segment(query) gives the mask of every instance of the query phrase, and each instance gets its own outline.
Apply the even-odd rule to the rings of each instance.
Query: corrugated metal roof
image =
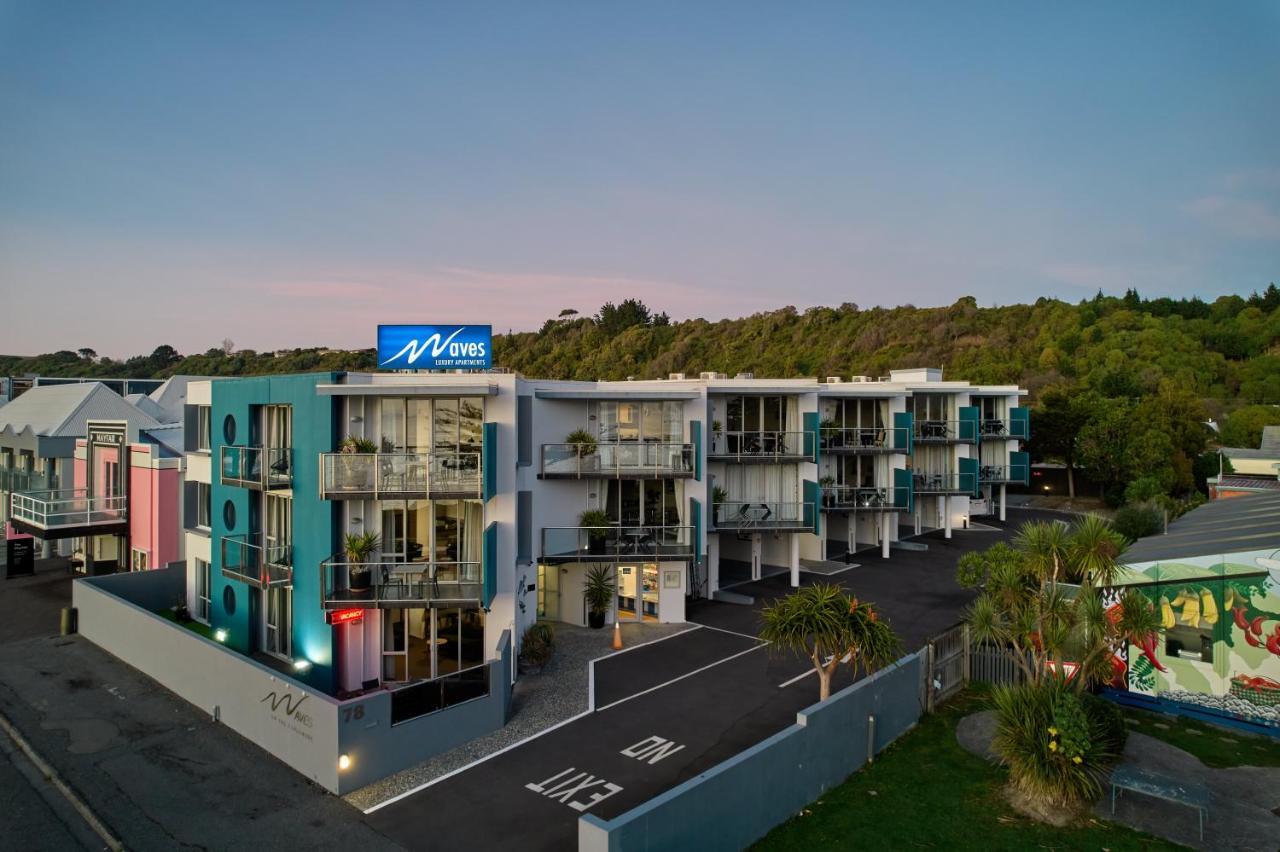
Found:
[[[1160,560],[1171,560],[1183,557],[1218,555],[1266,549],[1280,549],[1280,493],[1252,495],[1216,500],[1195,509],[1170,524],[1167,534],[1159,534],[1142,539],[1132,545],[1124,554],[1121,561],[1129,565]]]
[[[93,419],[108,420],[125,420],[137,428],[153,428],[161,424],[155,419],[99,382],[34,387],[0,409],[0,431],[12,434],[28,433],[48,437],[83,437],[86,433],[86,421]]]

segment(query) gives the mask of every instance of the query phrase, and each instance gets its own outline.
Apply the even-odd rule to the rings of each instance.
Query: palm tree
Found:
[[[809,657],[818,675],[820,700],[829,699],[831,679],[838,666],[847,659],[855,675],[860,667],[866,674],[896,660],[901,650],[899,641],[887,624],[879,619],[873,605],[848,597],[838,585],[816,584],[801,589],[775,602],[762,612],[764,623],[759,635],[775,649],[792,651]]]

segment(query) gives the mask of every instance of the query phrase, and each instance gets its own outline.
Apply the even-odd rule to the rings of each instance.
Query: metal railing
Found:
[[[693,476],[694,468],[693,444],[682,443],[609,442],[594,445],[565,443],[541,445],[541,475],[545,478],[639,477],[652,478]]]
[[[823,508],[847,509],[877,511],[887,511],[906,510],[908,488],[891,486],[879,487],[863,487],[840,485],[827,485],[822,487]]]
[[[542,558],[547,559],[580,560],[633,558],[687,558],[693,556],[693,526],[618,525],[599,527],[547,527],[542,529]]]
[[[320,456],[321,499],[380,499],[384,497],[425,496],[433,494],[458,494],[479,496],[481,492],[481,452],[386,453],[325,453]]]
[[[820,430],[822,449],[835,452],[906,452],[909,438],[906,427],[825,427]]]
[[[320,587],[323,608],[361,607],[368,608],[415,606],[434,601],[479,601],[482,595],[482,564],[478,561],[456,562],[409,562],[385,560],[362,562],[350,562],[342,553],[320,564]]]
[[[726,501],[713,504],[713,522],[716,529],[741,530],[807,529],[813,527],[815,507],[812,503],[803,502],[749,501]]]
[[[916,494],[954,495],[971,494],[976,490],[975,476],[972,472],[950,473],[918,473],[913,473],[913,489]]]
[[[90,495],[86,489],[66,489],[47,491],[17,492],[11,495],[10,518],[45,530],[68,527],[118,524],[127,521],[127,499],[124,495],[110,496]]]
[[[293,585],[292,549],[290,545],[268,540],[261,536],[236,535],[221,537],[221,572],[224,577],[242,582],[260,589]]]
[[[220,461],[220,478],[222,484],[262,490],[288,489],[292,487],[292,448],[282,447],[236,446],[221,446]]]
[[[995,440],[1010,439],[1027,440],[1027,419],[984,419],[980,421],[979,428],[981,436],[984,440]]]
[[[391,722],[392,726],[474,699],[486,697],[490,689],[490,663],[475,666],[429,680],[411,684],[391,690]]]
[[[914,424],[914,442],[919,443],[976,443],[978,438],[977,434],[977,424],[971,420],[917,420]]]
[[[802,431],[777,431],[758,430],[754,431],[711,431],[708,452],[709,457],[738,460],[743,459],[801,458],[805,456],[806,433]]]

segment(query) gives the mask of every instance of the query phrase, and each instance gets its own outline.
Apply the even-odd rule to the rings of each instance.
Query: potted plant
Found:
[[[579,428],[569,433],[564,440],[573,454],[573,461],[579,472],[586,470],[593,470],[598,466],[597,451],[597,438],[587,430]]]
[[[183,624],[189,623],[193,620],[185,599],[180,599],[175,605],[172,610],[176,621]]]
[[[554,648],[554,630],[548,622],[537,622],[527,628],[521,641],[518,662],[520,673],[530,675],[540,673],[551,658]]]
[[[367,438],[352,436],[348,436],[339,443],[339,453],[345,457],[341,461],[339,482],[338,487],[343,490],[360,490],[367,489],[365,478],[361,476],[362,465],[364,461],[354,457],[358,455],[377,453],[378,449],[377,444]]]
[[[835,504],[835,495],[831,489],[835,482],[834,476],[824,476],[819,479],[819,484],[822,490],[822,497],[824,506],[831,506]]]
[[[615,599],[616,589],[613,567],[606,565],[596,565],[590,567],[587,571],[583,594],[588,611],[588,625],[593,629],[599,629],[604,626],[606,617]]]
[[[372,532],[363,533],[347,533],[344,537],[344,551],[349,564],[348,571],[349,590],[354,593],[367,593],[371,585],[369,558],[380,546],[379,534]]]
[[[820,432],[821,446],[826,447],[838,447],[843,445],[843,433],[836,431],[837,425],[833,418],[821,419],[819,426]]]
[[[720,486],[713,486],[711,497],[713,522],[718,518],[720,505],[728,500],[728,494],[726,489]]]
[[[605,552],[609,528],[613,527],[614,523],[607,513],[598,509],[590,509],[581,513],[579,517],[579,526],[587,529],[588,547],[587,553],[601,555]]]

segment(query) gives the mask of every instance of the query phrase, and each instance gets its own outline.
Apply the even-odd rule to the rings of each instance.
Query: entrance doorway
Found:
[[[483,664],[485,660],[483,611],[475,608],[433,608],[386,609],[383,620],[383,680],[397,682],[431,679]]]
[[[616,608],[619,621],[634,621],[657,622],[659,618],[659,601],[660,573],[656,564],[645,564],[639,565],[619,564],[616,569],[616,583],[617,595]]]

